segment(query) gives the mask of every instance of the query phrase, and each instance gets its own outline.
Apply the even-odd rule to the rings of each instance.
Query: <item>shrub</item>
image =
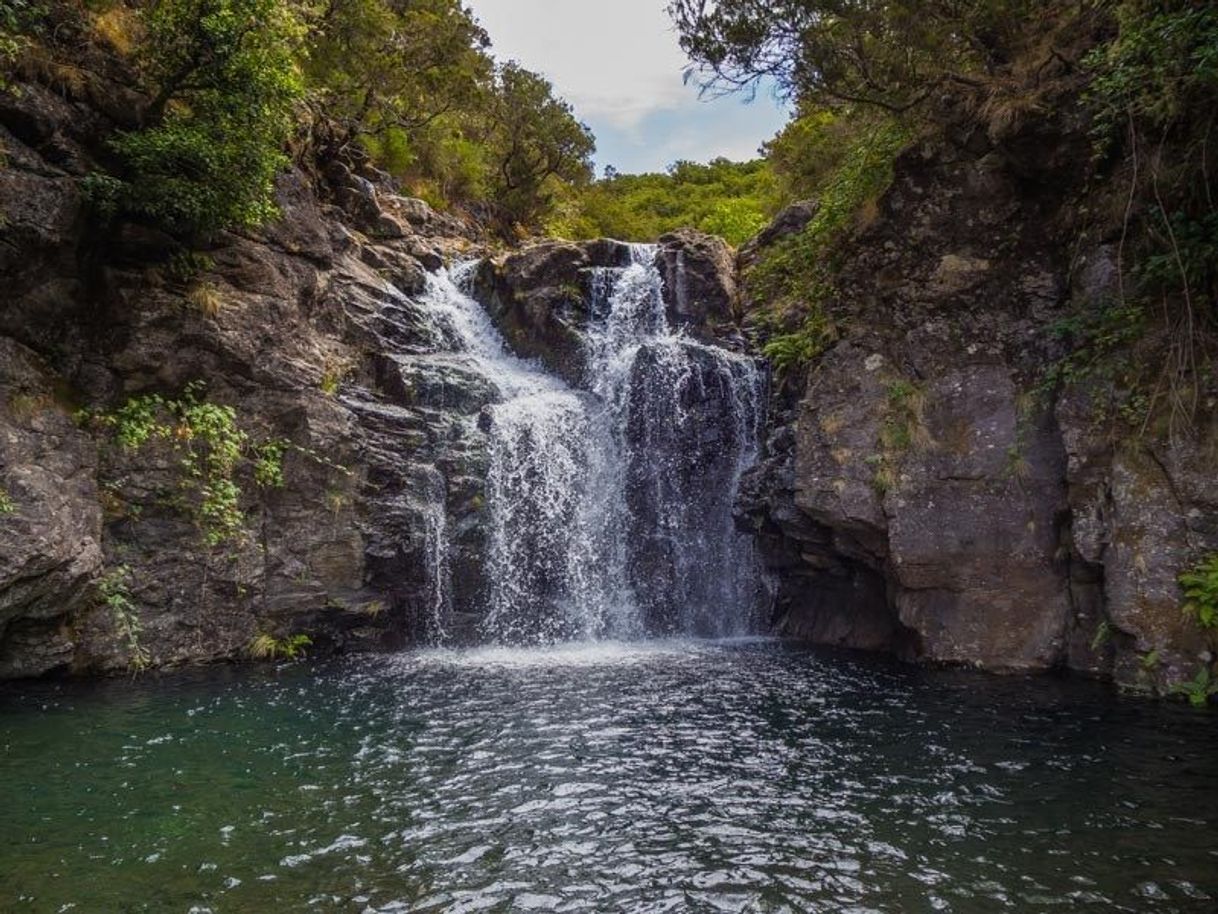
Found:
[[[121,165],[117,174],[95,174],[86,181],[86,190],[102,212],[142,218],[180,235],[210,234],[224,228],[256,225],[275,216],[274,179],[287,162],[282,150],[293,129],[293,111],[304,90],[295,60],[302,33],[291,6],[279,0],[163,0],[143,8],[144,39],[135,52],[152,97],[144,113],[145,128],[117,135],[110,143]]]

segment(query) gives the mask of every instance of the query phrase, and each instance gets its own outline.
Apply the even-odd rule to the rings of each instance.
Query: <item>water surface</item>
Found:
[[[1218,902],[1218,729],[1210,716],[1182,707],[1122,700],[1091,683],[926,671],[851,656],[745,641],[597,645],[534,651],[427,652],[280,668],[224,669],[119,682],[25,686],[0,692],[0,782],[6,815],[0,838],[0,911],[332,912],[595,911],[1024,912],[1057,911],[1213,912]]]

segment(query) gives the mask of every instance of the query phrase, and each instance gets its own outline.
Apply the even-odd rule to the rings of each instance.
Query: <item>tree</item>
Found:
[[[781,95],[828,106],[861,102],[899,113],[920,105],[947,80],[973,84],[972,70],[992,70],[1008,61],[1025,23],[1024,17],[1037,6],[1028,0],[752,0],[673,0],[668,9],[678,28],[682,45],[699,69],[688,72],[714,92],[754,87],[767,78],[774,80]]]
[[[534,224],[553,202],[552,182],[587,183],[593,176],[591,158],[595,150],[595,140],[589,128],[577,120],[570,105],[554,95],[551,84],[540,76],[510,62],[499,67],[489,114],[489,142],[495,164],[492,188],[498,205],[508,220],[527,225]]]
[[[303,32],[297,19],[283,0],[158,0],[142,11],[143,34],[136,55],[150,99],[143,112],[144,128],[120,134],[110,143],[119,161],[119,175],[91,175],[89,187],[103,208],[154,221],[177,234],[206,234],[229,226],[258,224],[275,214],[273,188],[275,176],[287,162],[282,149],[293,129],[293,111],[303,89],[295,58]]]
[[[478,107],[492,75],[488,35],[456,0],[327,0],[308,14],[311,31],[306,67],[319,124],[323,124],[325,154],[334,155],[350,152],[355,140],[368,137],[383,145],[407,142],[418,132],[446,114]]]

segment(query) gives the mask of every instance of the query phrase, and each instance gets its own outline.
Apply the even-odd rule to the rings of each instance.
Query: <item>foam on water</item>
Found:
[[[524,669],[542,667],[587,667],[648,662],[665,657],[673,659],[686,658],[714,650],[716,646],[737,643],[761,643],[764,639],[730,639],[720,642],[698,639],[667,638],[638,641],[607,640],[568,642],[558,644],[527,647],[492,645],[466,649],[434,648],[401,655],[396,659],[405,670],[421,665],[439,665],[466,668],[505,668]]]

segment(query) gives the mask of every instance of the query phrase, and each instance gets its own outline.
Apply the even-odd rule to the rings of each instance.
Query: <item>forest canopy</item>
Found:
[[[290,157],[317,167],[335,159],[379,169],[436,205],[466,207],[507,231],[537,228],[557,193],[591,181],[595,139],[546,79],[515,64],[494,61],[486,33],[459,0],[95,0],[83,5],[34,0],[2,0],[0,7],[0,58],[6,72],[25,69],[79,76],[85,66],[124,71],[143,101],[129,123],[109,138],[106,167],[89,177],[87,188],[102,212],[148,221],[183,236],[260,223],[274,213],[273,182]]]

